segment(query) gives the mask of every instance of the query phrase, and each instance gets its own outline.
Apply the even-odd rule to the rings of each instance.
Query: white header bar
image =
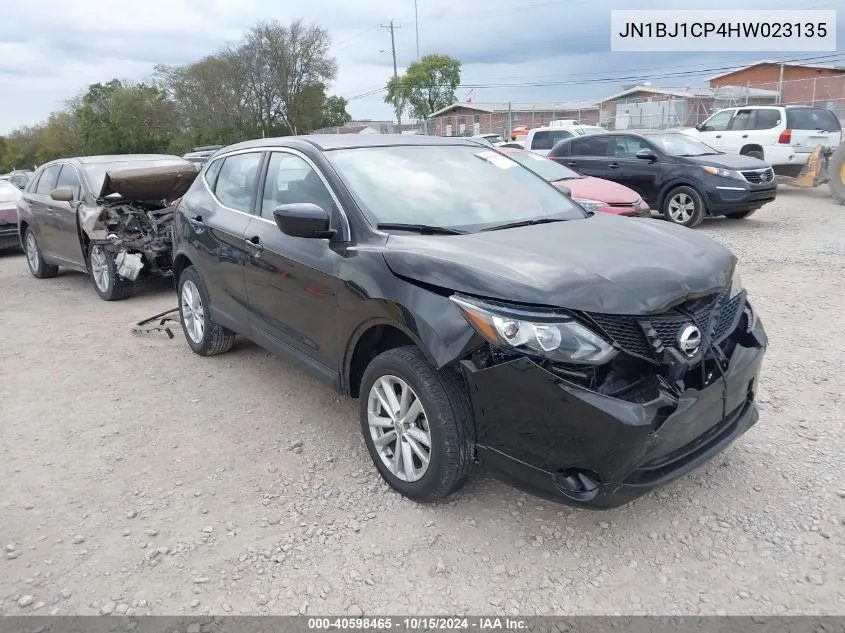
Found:
[[[641,51],[740,52],[744,51],[771,52],[836,52],[836,10],[761,10],[611,10],[611,51]]]

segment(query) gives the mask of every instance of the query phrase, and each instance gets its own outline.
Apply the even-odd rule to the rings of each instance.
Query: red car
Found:
[[[583,176],[556,162],[530,151],[508,148],[496,148],[500,151],[559,188],[570,190],[572,199],[588,210],[619,215],[650,217],[651,213],[649,205],[632,189],[611,181],[593,177]]]
[[[18,219],[16,206],[17,200],[21,197],[22,193],[15,185],[8,181],[2,180],[0,183],[0,250],[7,248],[19,248],[20,245],[18,235]]]

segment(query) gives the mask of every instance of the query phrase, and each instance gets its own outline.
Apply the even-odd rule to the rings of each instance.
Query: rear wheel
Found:
[[[202,356],[209,356],[221,354],[230,350],[235,341],[235,334],[214,321],[209,309],[208,293],[200,275],[194,267],[190,266],[183,271],[179,278],[179,306],[183,332],[189,345],[194,352]]]
[[[58,266],[46,262],[43,257],[32,229],[28,228],[25,230],[24,239],[25,251],[28,265],[32,275],[38,279],[42,279],[55,277],[58,273]]]
[[[386,351],[375,358],[367,368],[362,379],[359,412],[362,431],[370,455],[380,474],[391,487],[404,496],[418,502],[433,502],[444,498],[461,488],[468,478],[474,457],[474,423],[468,397],[457,373],[452,370],[437,371],[430,365],[421,351],[412,345]]]
[[[114,301],[126,299],[132,294],[135,282],[123,278],[118,275],[114,257],[100,245],[92,245],[89,250],[89,263],[94,286],[100,298],[106,301]]]
[[[667,220],[685,227],[693,228],[702,222],[705,214],[704,201],[697,191],[691,187],[684,185],[675,188],[668,192],[663,201],[662,213]]]

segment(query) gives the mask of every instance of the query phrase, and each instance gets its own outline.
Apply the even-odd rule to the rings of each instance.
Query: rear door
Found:
[[[558,159],[559,162],[583,175],[611,179],[608,173],[612,156],[611,141],[614,137],[610,135],[592,135],[576,138],[568,142],[569,150],[569,155]]]
[[[69,262],[84,266],[85,262],[81,247],[77,219],[77,208],[82,197],[82,185],[76,169],[71,164],[62,164],[54,189],[68,188],[73,191],[74,197],[72,202],[65,202],[49,199],[47,205],[52,219],[56,226],[56,234],[54,246],[57,256]]]
[[[726,148],[729,142],[727,135],[731,120],[735,114],[735,109],[726,109],[716,113],[706,120],[697,132],[697,136],[704,142],[718,150],[728,152]]]
[[[811,153],[817,146],[834,147],[838,146],[841,140],[841,125],[835,114],[828,109],[809,107],[786,108],[787,118],[786,127],[791,130],[791,144],[796,153]]]
[[[50,258],[62,258],[59,253],[60,231],[58,218],[50,208],[52,201],[50,194],[54,190],[61,168],[61,164],[54,164],[45,168],[32,192],[26,194],[32,213],[32,227],[42,254]]]

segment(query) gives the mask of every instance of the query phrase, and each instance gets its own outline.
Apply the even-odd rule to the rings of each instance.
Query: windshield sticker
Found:
[[[514,167],[517,163],[508,158],[493,151],[488,151],[477,153],[476,156],[489,163],[502,169],[506,169]]]

